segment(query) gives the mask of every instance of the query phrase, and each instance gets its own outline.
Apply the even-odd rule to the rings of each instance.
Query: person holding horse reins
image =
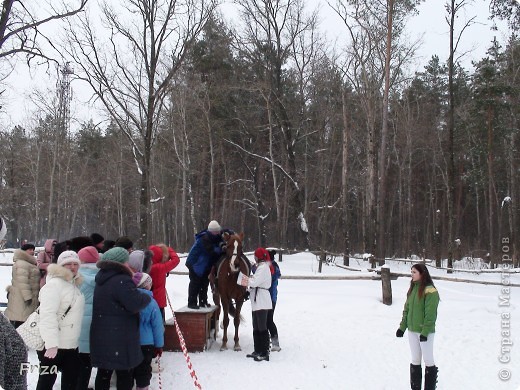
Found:
[[[190,250],[185,264],[189,271],[189,276],[190,280],[188,292],[188,308],[193,309],[198,309],[201,307],[209,307],[208,298],[209,275],[213,265],[215,265],[226,249],[226,243],[222,237],[223,230],[217,221],[213,220],[209,223],[208,228],[196,234],[195,238],[195,242]]]
[[[269,353],[270,339],[267,324],[268,313],[272,308],[272,302],[269,290],[271,286],[271,273],[269,265],[270,256],[266,249],[262,248],[257,248],[254,253],[254,258],[257,264],[255,274],[249,277],[244,276],[238,283],[244,286],[247,286],[251,291],[250,299],[252,307],[253,337],[254,343],[254,352],[245,356],[253,358],[256,361],[269,361]]]

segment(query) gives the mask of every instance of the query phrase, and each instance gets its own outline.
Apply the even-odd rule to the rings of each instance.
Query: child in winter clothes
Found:
[[[271,297],[272,305],[272,309],[268,313],[267,322],[267,326],[270,334],[272,346],[270,351],[280,351],[281,349],[279,343],[277,326],[274,322],[274,313],[276,305],[278,292],[277,288],[278,284],[278,281],[281,276],[280,268],[275,260],[276,250],[269,250],[268,252],[270,256],[271,282],[271,287],[269,290]]]
[[[141,349],[144,357],[142,362],[134,370],[134,377],[136,384],[136,390],[148,390],[152,374],[152,370],[151,363],[153,358],[161,356],[164,343],[164,329],[162,317],[159,307],[156,301],[153,298],[148,305],[140,311],[140,337]],[[148,274],[139,272],[134,275],[133,279],[140,291],[152,297],[152,293],[150,290],[152,286],[152,279]]]
[[[269,253],[263,248],[257,248],[254,253],[254,257],[257,264],[257,268],[254,274],[250,278],[243,277],[241,281],[241,285],[246,286],[251,289],[251,294],[250,299],[252,307],[254,349],[253,353],[247,355],[247,357],[252,357],[256,361],[260,361],[264,360],[269,361],[269,333],[267,327],[267,318],[269,310],[273,308],[269,289],[271,286],[271,272],[269,266]]]
[[[150,276],[152,279],[152,289],[153,297],[156,301],[161,311],[163,322],[165,321],[165,313],[164,309],[166,306],[166,278],[169,272],[175,268],[180,263],[180,259],[173,249],[163,244],[156,245],[152,245],[148,248],[153,252],[151,271],[150,269]]]
[[[436,387],[438,369],[435,365],[433,355],[433,345],[435,333],[435,324],[437,316],[437,310],[439,302],[439,295],[434,285],[428,270],[424,264],[414,264],[411,269],[411,273],[412,277],[406,300],[400,325],[396,333],[396,337],[403,337],[405,329],[408,329],[410,349],[412,357],[410,367],[410,382],[412,390],[421,390],[422,375],[421,360],[421,356],[425,363],[425,379],[424,390],[434,390]]]

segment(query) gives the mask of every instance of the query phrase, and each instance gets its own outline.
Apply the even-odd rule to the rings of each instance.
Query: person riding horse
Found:
[[[208,298],[209,275],[212,268],[217,262],[226,249],[226,243],[221,236],[225,231],[231,234],[235,232],[228,229],[222,229],[218,221],[212,220],[209,224],[207,229],[203,230],[195,235],[195,242],[190,250],[185,264],[189,271],[189,276],[190,280],[188,292],[188,308],[193,309],[198,309],[201,307],[209,307]]]

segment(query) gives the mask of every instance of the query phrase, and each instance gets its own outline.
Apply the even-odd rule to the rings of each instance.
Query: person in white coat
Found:
[[[76,387],[79,369],[78,342],[80,334],[84,308],[84,297],[78,287],[81,283],[82,279],[78,273],[80,262],[78,255],[73,251],[64,251],[59,256],[56,264],[50,264],[47,269],[46,283],[41,289],[39,294],[40,306],[40,331],[44,344],[44,349],[37,352],[40,362],[40,368],[38,382],[36,390],[52,390],[57,377],[57,372],[61,371],[61,389],[74,390]]]
[[[270,258],[266,249],[262,248],[257,248],[254,253],[254,257],[257,264],[256,272],[250,278],[244,277],[242,284],[250,289],[250,299],[252,307],[253,338],[254,342],[254,352],[246,356],[258,361],[269,360],[269,351],[270,339],[267,324],[268,311],[272,309],[272,302],[269,290],[271,286],[271,271],[268,262]]]

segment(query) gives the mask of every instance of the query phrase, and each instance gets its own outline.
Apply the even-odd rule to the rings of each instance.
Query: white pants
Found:
[[[409,342],[411,353],[411,363],[414,365],[421,365],[421,360],[424,359],[425,366],[435,366],[433,352],[434,337],[435,333],[430,333],[427,337],[427,342],[420,342],[420,333],[408,331]]]

